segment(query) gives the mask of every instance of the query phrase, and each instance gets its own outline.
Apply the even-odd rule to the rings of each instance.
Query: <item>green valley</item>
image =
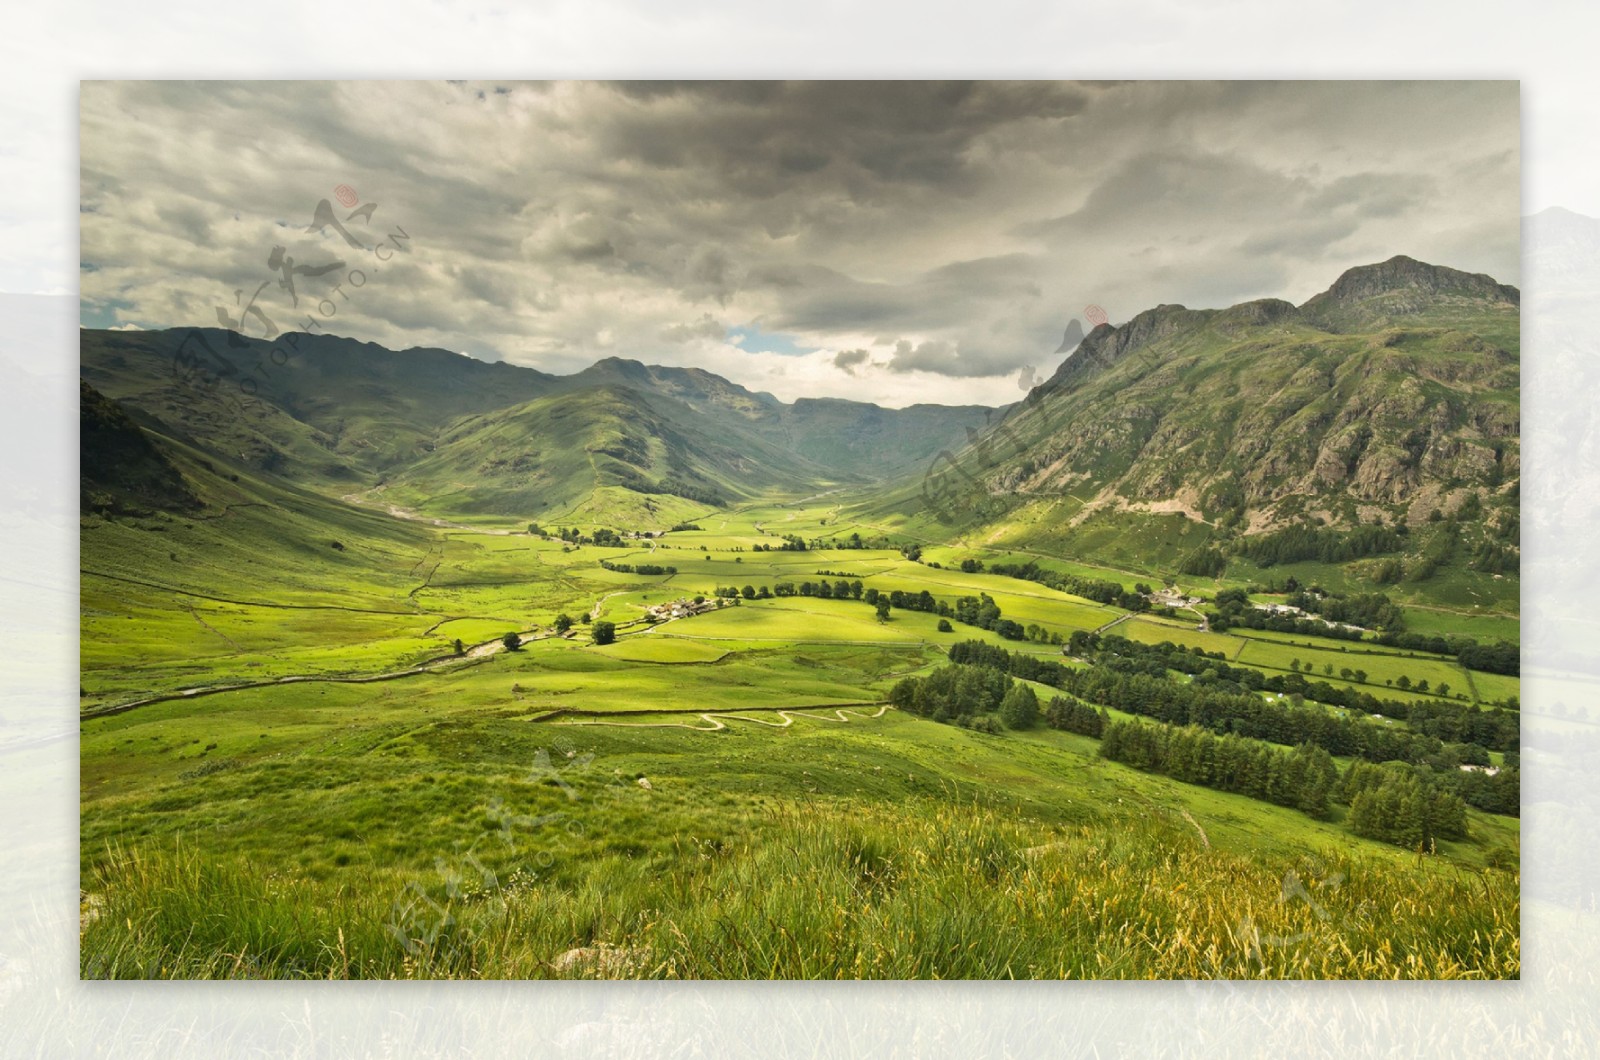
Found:
[[[1520,974],[1517,293],[1492,281],[1401,259],[1353,272],[1300,308],[1272,301],[1201,313],[1167,305],[1091,333],[1051,379],[1008,410],[776,400],[705,372],[610,359],[566,378],[431,350],[393,352],[323,336],[289,349],[216,331],[83,332],[81,580],[81,973],[88,978],[564,978],[1517,978]],[[248,401],[235,382],[260,362],[268,373]]]

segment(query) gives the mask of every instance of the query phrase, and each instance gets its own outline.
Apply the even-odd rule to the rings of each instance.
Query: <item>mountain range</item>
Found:
[[[1326,290],[1300,305],[1269,298],[1214,311],[1165,304],[1087,333],[1048,379],[1011,408],[916,406],[899,409],[833,399],[779,400],[704,371],[609,358],[567,377],[429,348],[396,351],[333,336],[302,336],[293,353],[216,329],[81,332],[87,430],[139,428],[184,442],[243,468],[339,495],[382,487],[390,497],[423,510],[560,520],[600,490],[641,500],[638,518],[665,520],[683,505],[656,505],[655,497],[721,507],[764,494],[879,484],[875,512],[911,526],[942,525],[964,531],[1024,522],[1063,532],[1111,511],[1182,516],[1218,535],[1252,534],[1301,523],[1332,527],[1411,526],[1484,511],[1487,530],[1513,549],[1520,467],[1520,293],[1490,278],[1397,257],[1346,271]],[[143,504],[183,497],[157,466],[140,456]],[[92,473],[85,446],[85,490],[116,508],[103,466]],[[125,426],[93,395],[102,394],[128,413]],[[239,409],[241,389],[254,389],[255,401]]]
[[[326,492],[395,485],[426,499],[447,496],[454,510],[516,515],[557,511],[595,488],[610,486],[719,504],[772,489],[862,483],[902,470],[941,448],[960,444],[991,412],[986,408],[919,405],[899,410],[839,399],[803,399],[790,405],[699,369],[656,366],[611,357],[567,377],[504,363],[488,363],[440,349],[391,350],[335,336],[299,336],[292,348],[215,329],[172,329],[157,331],[82,331],[81,378],[155,434],[181,439],[255,471],[278,475]]]

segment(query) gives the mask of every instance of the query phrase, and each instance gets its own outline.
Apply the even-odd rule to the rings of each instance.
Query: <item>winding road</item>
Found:
[[[681,722],[633,722],[598,719],[588,719],[554,722],[565,725],[595,725],[644,728],[673,727],[703,732],[715,732],[729,728],[722,719],[745,722],[776,728],[787,728],[798,718],[838,723],[848,723],[852,717],[861,720],[874,720],[880,718],[891,708],[888,704],[881,704],[875,714],[866,714],[847,708],[834,709],[835,718],[805,713],[800,711],[819,708],[742,708],[738,711],[690,712],[708,725],[698,725]],[[777,722],[741,716],[753,712],[773,713],[784,720]]]

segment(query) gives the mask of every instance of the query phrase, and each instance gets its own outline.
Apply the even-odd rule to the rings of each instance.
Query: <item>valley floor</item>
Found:
[[[971,639],[1069,664],[1058,642],[1106,626],[1133,641],[1198,646],[1260,671],[1351,666],[1355,644],[1250,631],[1208,632],[1189,619],[1138,615],[1027,581],[958,569],[968,550],[935,547],[913,560],[833,495],[702,513],[689,528],[602,548],[507,525],[435,525],[245,483],[197,517],[86,518],[82,533],[82,973],[89,977],[1516,977],[1520,972],[1516,819],[1470,810],[1468,835],[1425,855],[1352,835],[1341,805],[1326,819],[1107,762],[1091,737],[1045,728],[991,734],[912,716],[886,705],[895,682],[945,666],[950,646]],[[1366,692],[1392,698],[1397,674],[1451,686],[1445,705],[1514,696],[1517,680],[1464,671],[1451,659],[1378,649],[1359,656]],[[1020,641],[910,607],[880,617],[862,597],[781,594],[779,584],[821,581],[949,601],[982,595],[1036,638]],[[875,547],[773,551],[788,535],[848,539],[853,532]],[[672,617],[672,608],[730,586],[738,596],[705,613]]]

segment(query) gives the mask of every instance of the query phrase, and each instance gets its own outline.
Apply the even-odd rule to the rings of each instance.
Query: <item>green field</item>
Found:
[[[645,608],[733,586],[844,579],[946,602],[987,594],[1008,618],[1062,636],[1103,627],[1127,613],[1030,582],[951,569],[972,552],[932,547],[915,563],[893,547],[755,552],[785,535],[880,535],[829,500],[688,513],[701,526],[612,549],[537,537],[508,522],[438,526],[195,469],[215,518],[86,519],[83,531],[82,869],[86,902],[82,971],[88,976],[1081,976],[1518,975],[1516,875],[1483,868],[1518,847],[1517,821],[1471,811],[1469,836],[1426,859],[1351,834],[1338,807],[1329,821],[1105,762],[1094,739],[1046,729],[989,736],[885,709],[894,681],[940,666],[950,645],[970,638],[1074,665],[1053,647],[897,608],[883,621],[865,601],[796,596],[732,601],[719,610],[651,625]],[[1199,647],[1277,674],[1291,661],[1363,667],[1375,695],[1400,673],[1471,693],[1453,660],[1341,652],[1341,641],[1201,632],[1186,618],[1131,617],[1109,631],[1138,641]],[[1326,877],[1338,931],[1279,900],[1289,872]],[[1240,916],[1292,942],[1263,948],[1239,942]],[[1481,698],[1515,693],[1516,680],[1473,674]],[[600,561],[677,567],[676,574],[641,575],[603,569]],[[1107,568],[1057,558],[1055,570],[1121,581]],[[593,621],[617,624],[614,644],[592,644]],[[499,643],[512,630],[528,640],[514,652]],[[576,621],[565,637],[553,625],[563,612]],[[1391,963],[1402,943],[1414,963]]]

